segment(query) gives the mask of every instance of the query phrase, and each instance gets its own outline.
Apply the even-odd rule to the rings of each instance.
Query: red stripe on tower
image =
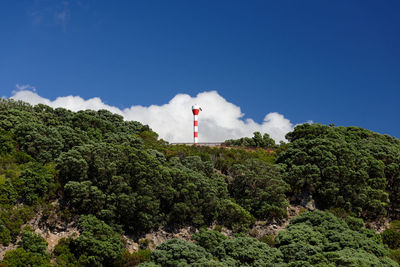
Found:
[[[199,112],[201,109],[196,103],[193,107],[192,105],[192,111],[194,118],[194,144],[197,145],[198,143],[198,116]]]

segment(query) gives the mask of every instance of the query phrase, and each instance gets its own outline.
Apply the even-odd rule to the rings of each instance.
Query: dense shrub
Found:
[[[22,248],[17,248],[17,249],[9,251],[7,251],[3,259],[2,263],[4,263],[8,265],[6,266],[12,267],[33,266],[37,266],[48,267],[52,266],[50,263],[50,259],[48,256],[44,256],[41,254],[27,251]]]
[[[290,142],[287,149],[280,154],[277,161],[281,164],[285,180],[291,187],[291,192],[294,196],[311,195],[317,201],[317,205],[322,208],[333,208],[338,207],[354,213],[358,216],[363,216],[369,218],[374,218],[386,215],[387,211],[395,210],[400,204],[398,192],[400,188],[400,141],[395,138],[374,133],[370,131],[355,127],[332,127],[316,124],[304,124],[296,127],[294,131],[287,134],[287,138]]]
[[[18,244],[26,251],[36,253],[45,256],[46,254],[47,243],[42,236],[34,232],[29,230],[25,230],[22,234],[22,236],[21,240]]]
[[[289,190],[288,185],[283,181],[278,169],[271,165],[265,163],[259,160],[248,160],[240,164],[235,164],[230,168],[229,173],[233,179],[229,183],[229,190],[232,196],[236,199],[237,203],[250,212],[258,219],[277,218],[282,218],[287,216],[287,211],[288,203],[286,200],[285,192]]]
[[[221,244],[216,250],[215,254],[220,260],[224,266],[279,266],[282,262],[282,253],[278,250],[274,248],[271,248],[266,244],[257,240],[257,239],[249,237],[237,237],[239,238],[228,239],[224,240]]]
[[[252,224],[254,224],[256,220],[254,216],[248,211],[233,201],[228,199],[222,201],[222,207],[218,219],[220,223],[230,228],[235,232],[246,232]]]
[[[71,250],[80,261],[84,261],[83,259],[87,258],[87,264],[93,266],[105,265],[106,266],[111,266],[122,253],[123,249],[123,244],[118,233],[117,233],[109,226],[92,215],[85,216],[82,216],[79,220],[78,226],[80,231],[80,236],[70,242]]]
[[[195,243],[206,249],[208,252],[213,253],[215,250],[220,244],[223,241],[228,238],[226,236],[219,232],[214,230],[207,230],[203,228],[201,228],[198,232],[191,236]]]
[[[370,266],[375,264],[375,266],[398,266],[387,257],[389,252],[382,242],[381,238],[371,230],[363,228],[356,230],[352,230],[345,221],[329,213],[318,211],[313,212],[307,212],[293,219],[285,231],[280,232],[275,239],[275,245],[283,254],[285,262],[300,264],[306,262],[310,264],[329,264],[351,266]]]
[[[152,253],[150,258],[152,262],[160,265],[165,267],[186,266],[213,266],[209,265],[212,260],[212,255],[203,248],[191,242],[185,241],[181,239],[171,239],[166,242],[158,246]],[[142,266],[147,266],[145,265],[139,265]]]
[[[1,227],[0,231],[1,242],[6,245],[10,242],[15,242],[21,230],[21,226],[33,217],[33,212],[32,208],[28,207],[29,206],[21,205],[16,207],[8,205],[2,205],[0,208],[0,219]]]
[[[56,266],[64,267],[71,266],[77,266],[79,265],[75,255],[74,254],[71,250],[71,243],[73,239],[70,237],[68,238],[61,238],[58,243],[55,247],[53,251],[54,261],[55,259]]]
[[[224,145],[229,146],[254,147],[269,148],[276,148],[276,144],[274,140],[270,137],[268,133],[264,133],[262,136],[260,132],[254,132],[253,135],[254,135],[252,138],[246,137],[234,140],[232,139],[224,141]]]
[[[117,266],[124,267],[130,267],[139,265],[141,263],[146,262],[150,260],[151,251],[147,249],[141,249],[135,252],[131,253],[125,250],[120,259],[117,260],[115,265]]]
[[[398,232],[392,229],[387,229],[380,235],[382,235],[382,239],[385,245],[386,243],[391,249],[395,249],[399,248],[400,244],[400,232]]]

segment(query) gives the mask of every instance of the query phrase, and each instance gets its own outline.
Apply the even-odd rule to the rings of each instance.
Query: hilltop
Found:
[[[55,109],[41,104],[33,106],[23,102],[1,99],[0,104],[0,239],[4,256],[1,266],[143,266],[397,266],[400,258],[400,195],[400,139],[356,127],[339,127],[316,124],[299,124],[287,137],[288,143],[276,144],[267,134],[255,133],[253,137],[225,141],[227,147],[202,147],[168,144],[146,125],[131,121],[124,121],[122,117],[105,110],[73,112],[62,108]]]

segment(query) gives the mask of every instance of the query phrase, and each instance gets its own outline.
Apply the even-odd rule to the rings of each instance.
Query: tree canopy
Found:
[[[399,207],[400,201],[398,192],[400,188],[400,140],[384,135],[380,135],[367,130],[355,127],[332,127],[316,124],[304,124],[296,127],[293,132],[287,134],[287,138],[290,142],[286,150],[278,156],[277,162],[281,164],[285,181],[291,186],[291,195],[312,195],[320,208],[342,208],[364,218],[374,218],[385,216],[388,212],[394,215]]]

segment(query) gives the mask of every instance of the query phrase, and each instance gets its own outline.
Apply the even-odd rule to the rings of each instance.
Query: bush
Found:
[[[22,237],[20,242],[18,243],[25,251],[29,252],[38,253],[36,254],[46,255],[47,243],[45,239],[40,235],[34,232],[27,230],[26,230],[22,233]]]
[[[266,244],[257,240],[257,239],[249,237],[236,237],[238,238],[228,239],[224,240],[216,250],[215,254],[224,265],[225,266],[273,266],[277,264],[282,262],[282,253],[278,250],[274,248],[271,248]]]
[[[388,256],[390,258],[394,261],[400,264],[400,249],[395,249],[397,250],[391,250]]]
[[[265,243],[271,247],[274,247],[275,245],[275,236],[273,235],[265,235],[261,237],[258,240],[261,242]]]
[[[227,199],[222,201],[222,206],[218,220],[222,224],[230,228],[235,232],[246,232],[249,228],[256,220],[252,214],[246,210],[242,207],[231,200]]]
[[[318,264],[326,265],[331,264],[343,266],[368,266],[367,261],[376,266],[397,266],[386,256],[389,251],[382,243],[380,236],[376,234],[371,230],[359,227],[359,220],[355,225],[357,230],[352,230],[344,220],[336,217],[330,213],[319,211],[305,213],[292,219],[286,231],[282,231],[276,236],[275,241],[276,246],[284,255],[285,262],[290,263],[306,262],[313,265]]]
[[[205,266],[206,263],[212,260],[212,255],[209,253],[202,247],[190,242],[180,239],[171,239],[158,246],[152,253],[150,258],[153,263],[162,265],[164,267],[187,266],[197,265],[198,266]]]
[[[330,127],[318,124],[305,124],[296,126],[293,132],[287,134],[286,138],[290,141],[288,148],[279,155],[277,161],[281,166],[284,179],[291,187],[291,194],[298,197],[304,194],[312,195],[318,207],[323,209],[336,208],[343,208],[347,212],[366,218],[373,219],[387,215],[387,207],[394,212],[400,204],[399,190],[400,184],[398,177],[400,170],[399,163],[400,143],[398,139],[374,133],[367,130],[355,127]]]
[[[141,263],[146,262],[150,260],[151,252],[151,250],[143,249],[141,249],[136,252],[130,253],[128,251],[124,251],[124,252],[119,260],[117,261],[116,266],[125,267],[137,266]]]
[[[53,251],[53,255],[55,256],[55,261],[57,264],[56,266],[64,267],[71,266],[76,266],[77,264],[77,260],[74,254],[71,252],[70,247],[72,239],[71,237],[67,238],[61,238],[56,246]]]
[[[15,241],[21,230],[21,226],[33,217],[33,212],[32,208],[25,205],[20,205],[15,207],[8,205],[0,205],[0,222],[2,225],[2,230],[1,235],[7,243],[8,237],[8,232],[10,237],[10,241],[15,242]]]
[[[384,244],[388,245],[390,249],[395,249],[399,248],[400,244],[400,233],[392,229],[387,229],[380,235],[382,235],[382,239]]]
[[[0,224],[0,241],[3,245],[8,246],[9,242],[10,244],[11,238],[10,231],[4,226]]]
[[[241,206],[252,213],[256,218],[261,219],[282,218],[287,217],[287,209],[288,205],[285,194],[289,189],[288,185],[283,180],[278,169],[272,165],[258,160],[247,160],[239,164],[235,164],[229,169],[229,173],[232,178],[229,182],[228,187],[230,193],[237,202]]]
[[[193,235],[192,234],[192,238],[195,242],[197,244],[201,246],[207,250],[208,252],[213,253],[220,243],[226,239],[227,239],[227,237],[221,233],[217,231],[213,230],[209,230],[202,228],[200,230]]]
[[[347,224],[351,230],[355,230],[356,231],[360,230],[364,228],[364,223],[362,219],[353,217],[351,216],[349,216],[344,219]]]
[[[51,266],[50,261],[48,256],[45,256],[41,254],[28,251],[27,251],[22,248],[17,248],[17,249],[6,252],[6,253],[2,262],[3,263],[7,264],[7,266],[12,267],[34,266],[49,267]]]
[[[112,228],[91,214],[86,216],[81,216],[78,223],[78,227],[80,231],[80,236],[71,241],[72,250],[80,262],[87,259],[89,265],[102,265],[111,266],[122,253],[123,249],[123,244],[118,233],[114,232]]]

